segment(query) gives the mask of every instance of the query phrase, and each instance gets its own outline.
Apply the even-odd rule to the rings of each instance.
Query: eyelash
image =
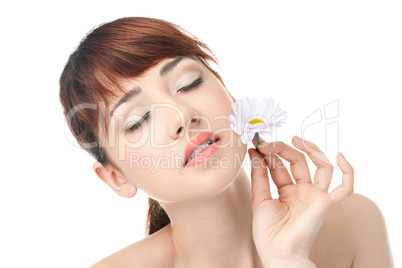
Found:
[[[197,79],[189,85],[182,88],[177,91],[179,92],[186,92],[196,88],[202,84],[203,82],[202,78],[199,78]],[[147,120],[150,112],[147,112],[140,120],[131,127],[129,128],[130,132],[134,132],[133,131],[141,126],[142,122]]]
[[[130,130],[129,128],[130,132],[132,132],[136,129],[141,126],[142,122],[148,119],[150,112],[147,112],[140,120],[131,127],[130,126]]]
[[[179,92],[186,92],[196,88],[202,84],[203,82],[202,78],[199,78],[194,81],[194,82],[189,85],[182,88],[177,91]]]

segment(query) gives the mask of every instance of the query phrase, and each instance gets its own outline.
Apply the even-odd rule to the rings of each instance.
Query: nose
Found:
[[[171,101],[160,104],[154,106],[155,122],[154,128],[155,130],[155,141],[159,144],[167,144],[178,139],[182,138],[185,132],[189,132],[189,129],[193,128],[197,128],[201,120],[201,116],[189,105],[185,103],[180,103],[176,101]]]
[[[182,137],[186,128],[193,128],[197,126],[199,124],[200,120],[195,114],[189,115],[190,119],[189,120],[185,120],[184,124],[179,117],[180,116],[178,116],[174,118],[174,122],[171,123],[171,129],[169,129],[170,138],[173,139],[177,139]]]

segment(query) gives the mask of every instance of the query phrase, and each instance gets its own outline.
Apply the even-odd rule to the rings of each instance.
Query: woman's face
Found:
[[[228,116],[231,112],[231,105],[234,100],[217,77],[200,62],[192,58],[183,57],[177,59],[171,58],[162,61],[139,77],[120,81],[126,92],[117,98],[110,107],[111,113],[106,151],[109,157],[119,169],[116,173],[158,201],[171,202],[182,201],[214,195],[220,192],[233,181],[240,169],[246,152],[246,145],[242,144],[239,136],[230,129],[230,121]],[[186,166],[187,157],[196,147],[198,151],[206,147],[205,151],[195,155]],[[197,143],[202,143],[206,140],[216,141],[207,147],[208,143],[201,147]],[[199,140],[195,143],[190,141],[195,138]]]

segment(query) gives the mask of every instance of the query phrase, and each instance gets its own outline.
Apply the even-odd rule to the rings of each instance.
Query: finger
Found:
[[[354,170],[353,168],[340,151],[337,155],[337,163],[343,173],[342,176],[342,184],[338,186],[329,193],[330,196],[335,205],[339,204],[341,202],[353,193],[354,183]]]
[[[251,162],[251,171],[252,193],[252,211],[254,212],[258,205],[263,201],[272,199],[272,196],[271,196],[267,169],[264,161],[261,155],[254,149],[252,148],[248,150]]]
[[[317,169],[314,175],[314,183],[327,193],[330,185],[333,172],[333,167],[331,163],[322,151],[315,144],[308,141],[304,140],[297,136],[294,136],[292,140],[293,145],[298,149],[306,153],[312,161],[317,167]]]
[[[278,190],[282,187],[286,185],[294,184],[290,175],[288,171],[282,161],[277,155],[273,153],[270,153],[265,156],[264,157],[265,162],[267,165],[270,171],[271,176]]]
[[[289,161],[292,175],[296,182],[297,183],[311,183],[311,178],[309,170],[307,164],[305,155],[299,151],[282,142],[278,142],[265,143],[265,142],[259,144],[258,147],[259,151],[266,155],[270,153],[276,153],[285,160]],[[253,140],[254,145],[256,145],[255,140]]]

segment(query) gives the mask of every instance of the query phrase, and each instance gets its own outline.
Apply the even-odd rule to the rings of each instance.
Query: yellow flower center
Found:
[[[253,119],[249,121],[248,122],[248,123],[253,125],[259,123],[263,123],[265,122],[260,119]]]

